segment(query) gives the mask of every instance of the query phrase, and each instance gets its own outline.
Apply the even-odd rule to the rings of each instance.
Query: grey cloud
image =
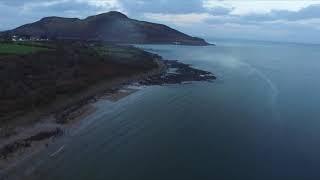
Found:
[[[232,8],[218,7],[213,7],[215,8],[211,8],[210,10],[207,10],[214,15],[226,15],[231,14],[229,13],[233,10]]]
[[[259,22],[264,21],[286,20],[290,21],[294,21],[308,19],[316,18],[320,18],[320,5],[314,5],[304,8],[297,12],[287,11],[272,11],[271,13],[265,14],[252,14],[244,16],[243,19],[250,21],[255,21]]]
[[[4,5],[13,6],[22,6],[29,3],[34,3],[49,2],[53,2],[58,0],[44,0],[46,1],[40,0],[1,0],[0,3],[0,4]]]
[[[121,2],[125,9],[127,9],[130,13],[134,14],[138,14],[142,12],[155,13],[161,13],[176,14],[195,13],[199,13],[205,11],[203,7],[202,2],[201,0],[138,0],[140,1],[132,0],[123,0],[119,1]]]
[[[212,24],[217,24],[215,25],[221,24],[232,23],[236,24],[249,25],[260,25],[272,22],[280,21],[281,22],[286,21],[293,22],[303,20],[313,19],[320,18],[320,5],[315,5],[302,9],[298,12],[286,11],[273,11],[267,14],[250,14],[242,16],[240,15],[230,15],[213,16],[205,21],[207,22],[205,23]]]
[[[58,16],[69,16],[69,12],[75,12],[71,15],[75,15],[75,13],[77,17],[83,17],[94,14],[98,11],[101,11],[102,9],[98,7],[94,7],[87,4],[88,3],[80,2],[75,3],[65,2],[61,2],[63,3],[58,3],[50,6],[48,7],[37,6],[32,9],[32,14],[36,14],[40,16],[53,16],[51,15]]]
[[[316,18],[320,18],[320,5],[314,5],[303,9],[296,13],[292,12],[286,12],[282,11],[274,12],[275,16],[289,20],[296,20],[307,19]]]

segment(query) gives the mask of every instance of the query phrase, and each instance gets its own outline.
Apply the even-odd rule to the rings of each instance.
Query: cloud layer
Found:
[[[117,10],[126,13],[131,17],[166,24],[193,35],[198,35],[210,38],[243,38],[282,41],[290,41],[320,43],[320,37],[317,36],[320,32],[320,0],[284,0],[280,1],[270,0],[253,1],[248,0],[165,0],[0,0],[0,30],[10,29],[29,22],[35,21],[46,16],[57,16],[76,17],[83,18],[87,16],[112,10]]]

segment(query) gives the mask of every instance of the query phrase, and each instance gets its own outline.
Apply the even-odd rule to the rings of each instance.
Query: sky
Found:
[[[218,38],[239,39],[292,42],[315,43],[320,43],[320,0],[0,0],[0,31],[14,28],[24,24],[36,21],[43,17],[50,16],[73,17],[84,18],[88,16],[111,11],[119,11],[125,13],[131,18],[165,24],[191,35],[205,38],[209,40]]]

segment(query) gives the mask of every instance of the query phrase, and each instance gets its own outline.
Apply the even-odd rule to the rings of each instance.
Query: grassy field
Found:
[[[1,43],[0,41],[0,54],[18,54],[16,55],[27,54],[32,53],[40,51],[48,50],[47,48],[37,47],[29,45],[23,45],[15,43]]]

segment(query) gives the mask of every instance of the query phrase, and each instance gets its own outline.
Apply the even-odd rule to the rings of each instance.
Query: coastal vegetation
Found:
[[[5,43],[1,43],[1,51],[3,52],[0,56],[0,127],[16,117],[22,115],[27,112],[34,111],[57,100],[72,96],[99,82],[111,80],[121,77],[129,77],[133,75],[146,72],[158,67],[158,65],[155,61],[156,55],[141,50],[130,46],[106,45],[102,43],[74,42],[65,41],[61,42],[58,41],[54,42],[46,42],[34,44],[30,42],[25,44]]]

